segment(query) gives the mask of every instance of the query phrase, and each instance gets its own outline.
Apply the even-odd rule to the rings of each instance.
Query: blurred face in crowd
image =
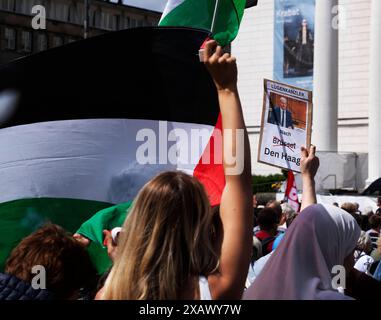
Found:
[[[256,208],[258,203],[257,200],[256,195],[253,195],[253,207]]]
[[[280,108],[283,110],[287,110],[287,106],[288,106],[287,104],[288,102],[286,98],[282,97],[280,100]]]

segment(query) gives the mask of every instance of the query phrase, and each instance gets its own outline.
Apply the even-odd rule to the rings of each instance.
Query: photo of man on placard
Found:
[[[272,105],[268,122],[272,124],[277,125],[281,127],[292,129],[294,129],[294,127],[292,115],[291,111],[288,108],[288,100],[287,98],[282,96],[279,100],[279,106],[277,105]]]

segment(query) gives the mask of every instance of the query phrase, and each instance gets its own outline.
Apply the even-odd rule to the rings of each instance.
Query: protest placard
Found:
[[[264,79],[264,91],[263,106],[258,159],[259,162],[300,173],[301,146],[309,147],[311,142],[312,122],[312,111],[313,107],[312,100],[312,92],[304,89],[291,86],[277,82]]]

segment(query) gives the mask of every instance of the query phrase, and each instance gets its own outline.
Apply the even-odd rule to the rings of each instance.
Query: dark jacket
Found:
[[[362,300],[366,301],[379,299],[379,297],[381,290],[381,283],[375,279],[353,268],[352,268],[346,278],[346,285],[347,287],[345,293],[349,296],[357,300]]]
[[[293,124],[292,113],[288,110],[286,110],[286,121],[285,127],[281,121],[281,111],[280,107],[276,106],[272,109],[271,115],[269,121],[269,123],[283,127],[290,128],[294,128]]]
[[[53,300],[53,294],[47,290],[39,289],[33,289],[30,283],[21,280],[13,275],[0,273],[0,300]]]

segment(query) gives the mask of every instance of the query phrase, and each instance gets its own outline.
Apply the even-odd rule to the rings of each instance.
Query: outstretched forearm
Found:
[[[301,210],[303,210],[309,206],[317,203],[315,187],[315,182],[314,178],[316,174],[320,164],[319,159],[316,155],[316,146],[311,145],[309,149],[302,147],[301,152],[301,169],[303,186],[302,195],[302,203]]]
[[[252,226],[253,222],[251,201],[252,197],[251,182],[251,170],[250,147],[237,88],[237,68],[235,58],[223,53],[221,47],[217,46],[216,42],[212,41],[205,44],[205,64],[209,71],[217,88],[222,121],[222,136],[223,146],[222,155],[226,184],[222,194],[220,208],[220,216],[223,230],[221,247],[219,268],[217,273],[209,277],[208,281],[212,284],[213,298],[218,299],[240,299],[242,295],[246,278],[251,255],[252,237]]]
[[[315,182],[313,178],[306,176],[302,178],[303,183],[302,196],[302,201],[301,210],[303,210],[309,206],[317,203],[316,193],[315,188]]]
[[[223,134],[223,161],[226,179],[226,184],[239,180],[246,186],[251,184],[251,165],[250,146],[247,132],[243,116],[241,104],[237,88],[232,88],[234,89],[219,90],[218,95],[222,120]]]
[[[226,278],[226,289],[224,297],[229,298],[240,298],[244,287],[251,255],[253,222],[251,201],[252,197],[251,180],[251,165],[249,141],[243,117],[239,96],[237,90],[232,91],[226,90],[219,93],[219,98],[223,127],[223,155],[226,183],[221,200],[220,214],[224,232],[224,236],[221,249],[220,268],[220,273]],[[232,162],[232,154],[235,158],[235,163]]]

